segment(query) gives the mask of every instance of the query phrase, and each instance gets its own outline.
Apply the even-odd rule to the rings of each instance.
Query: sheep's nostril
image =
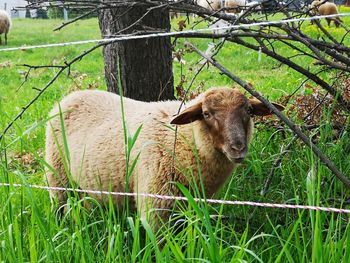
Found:
[[[240,146],[242,147],[232,147],[232,149],[236,150],[234,151],[243,152],[245,150],[245,146]]]
[[[234,144],[236,145],[232,145],[231,148],[236,151],[241,152],[245,150],[246,146],[243,144]]]

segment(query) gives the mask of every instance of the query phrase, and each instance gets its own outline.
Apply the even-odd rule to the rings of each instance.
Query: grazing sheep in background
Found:
[[[246,3],[246,7],[247,9],[253,6],[254,6],[253,10],[257,11],[254,13],[259,14],[263,13],[261,11],[261,7],[260,3],[256,1],[251,1],[253,2],[248,2]]]
[[[179,17],[180,13],[176,11],[171,11],[169,12],[170,18],[171,19],[173,19]]]
[[[202,179],[206,196],[211,197],[229,178],[235,166],[245,158],[253,131],[253,122],[250,115],[267,115],[271,112],[257,99],[248,99],[238,89],[216,88],[208,91],[188,103],[187,108],[174,118],[180,106],[181,101],[169,101],[149,103],[123,98],[125,115],[128,131],[133,135],[142,124],[141,131],[132,150],[132,161],[140,153],[134,172],[129,180],[129,192],[182,195],[174,182],[178,182],[189,188],[193,181],[201,190],[200,183]],[[126,192],[126,172],[125,150],[120,97],[112,93],[101,91],[78,91],[64,98],[60,104],[63,116],[66,137],[69,144],[71,180],[82,189],[108,190],[118,192]],[[58,106],[49,115],[55,116],[46,127],[46,161],[57,171],[56,175],[50,171],[45,175],[50,186],[68,187],[69,183],[59,151],[55,142],[57,140],[59,147],[63,150],[63,141]],[[136,197],[133,203],[145,218],[150,207],[163,210],[157,213],[166,220],[173,205],[174,201]],[[62,205],[68,200],[65,192],[51,191],[50,196]],[[123,196],[111,196],[117,208],[123,206]],[[168,126],[171,124],[178,125],[178,132],[175,147],[175,159],[173,154],[175,135],[174,129]],[[107,196],[91,194],[102,203],[109,201]],[[151,213],[153,225],[156,230],[155,213]],[[283,106],[276,105],[280,110]]]
[[[321,1],[316,0],[311,3],[310,8],[312,8],[312,12],[316,15],[333,15],[338,14],[338,10],[337,6],[333,3],[325,2],[327,3],[320,4],[323,2]],[[331,18],[326,18],[329,27],[332,20],[333,21],[334,21],[335,26],[338,27],[343,21],[338,17],[333,17]]]
[[[176,10],[172,10],[172,8],[169,12],[170,19],[172,19],[176,18],[180,16],[180,12]],[[169,3],[173,3],[179,1],[177,0],[170,0]]]
[[[2,40],[1,36],[4,32],[5,40],[5,46],[7,43],[7,35],[10,29],[11,25],[11,21],[10,17],[5,10],[0,10],[0,45],[2,44]]]
[[[246,0],[226,0],[225,3],[225,8],[229,8],[229,9],[225,11],[229,13],[234,13],[236,14],[242,11],[243,9],[246,5]]]
[[[197,5],[201,6],[210,10],[212,10],[216,11],[221,9],[221,0],[198,0],[196,1]]]

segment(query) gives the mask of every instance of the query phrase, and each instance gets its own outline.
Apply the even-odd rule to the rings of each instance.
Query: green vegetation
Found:
[[[184,226],[178,229],[174,226],[165,229],[157,236],[152,232],[148,223],[132,212],[103,208],[89,197],[93,209],[86,209],[81,200],[72,195],[68,212],[60,219],[52,208],[47,191],[27,188],[0,187],[0,261],[9,262],[235,262],[350,262],[350,227],[348,215],[298,210],[255,208],[251,207],[210,205],[194,202],[191,195],[183,188],[184,194],[190,201],[173,214],[174,220],[180,215],[185,222]],[[349,193],[313,155],[310,150],[297,141],[276,172],[271,188],[265,197],[260,196],[260,191],[275,159],[294,135],[287,133],[277,133],[274,128],[259,123],[246,162],[234,172],[230,181],[215,197],[220,199],[302,204],[344,207],[344,198]],[[53,104],[72,91],[79,89],[105,89],[101,50],[96,50],[72,67],[70,76],[64,75],[19,119],[5,137],[0,148],[7,150],[0,153],[0,182],[33,183],[45,186],[43,154],[45,137],[44,128],[47,115]],[[47,65],[58,65],[78,55],[92,44],[54,48],[7,52],[0,52],[0,132],[52,77],[57,69],[39,69],[31,71],[27,82],[17,91],[26,74],[26,69],[16,64]],[[270,98],[275,99],[293,92],[304,79],[301,75],[265,56],[258,63],[258,52],[228,43],[216,58],[243,79],[252,83],[255,88]],[[96,19],[89,19],[74,24],[59,32],[51,31],[62,22],[58,20],[16,20],[9,36],[9,47],[101,38]],[[350,159],[349,134],[345,132],[339,140],[332,142],[332,132],[328,124],[330,116],[325,108],[325,113],[321,123],[318,145],[346,175],[350,175]],[[221,75],[212,66],[204,69],[194,84],[194,88],[204,85],[204,89],[214,86],[233,85],[232,81]],[[184,89],[188,86],[198,66],[199,57],[194,53],[186,53],[183,59],[187,62],[182,69],[185,76]],[[174,63],[175,85],[180,83],[180,63]],[[190,40],[204,51],[211,40]],[[306,25],[305,29],[311,34],[318,34],[314,26]],[[344,33],[344,29],[331,28],[332,33],[339,36]],[[183,40],[179,40],[176,49],[182,48]],[[314,61],[306,60],[300,62],[309,65]],[[332,200],[339,199],[336,205]],[[323,75],[325,79],[332,75]],[[350,24],[348,17],[345,24]],[[280,46],[281,53],[284,47]]]

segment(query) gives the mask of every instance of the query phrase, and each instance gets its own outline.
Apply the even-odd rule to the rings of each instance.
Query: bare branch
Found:
[[[62,25],[54,29],[53,31],[58,31],[67,26],[70,24],[71,24],[92,14],[98,11],[99,9],[100,11],[100,8],[96,8],[94,9],[89,11],[75,18],[70,20],[70,21],[63,23],[62,24]]]
[[[38,94],[26,105],[21,110],[5,128],[1,135],[0,136],[0,142],[1,142],[5,135],[18,119],[22,117],[25,112],[34,104],[45,91],[49,88],[66,69],[69,71],[71,66],[72,65],[76,62],[79,61],[96,49],[106,44],[107,43],[101,43],[85,51],[71,60],[71,61],[65,63],[65,65],[61,66],[49,66],[52,67],[60,68],[59,70],[54,76],[43,88],[39,90]],[[30,68],[41,68],[46,66],[32,66],[25,64],[23,65],[26,66]]]

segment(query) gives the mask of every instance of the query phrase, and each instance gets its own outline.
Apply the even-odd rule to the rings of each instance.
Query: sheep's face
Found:
[[[213,144],[214,148],[221,152],[232,162],[241,162],[246,156],[248,148],[248,144],[251,138],[253,130],[253,122],[251,117],[254,115],[259,115],[261,116],[271,114],[268,108],[262,103],[255,99],[249,99],[242,93],[236,89],[220,88],[222,89],[212,89],[203,94],[199,102],[185,110],[170,123],[179,125],[189,123],[196,120],[202,121],[206,127]],[[282,106],[275,104],[278,108],[282,110]]]
[[[240,162],[239,161],[243,160],[247,153],[247,146],[251,136],[253,127],[253,123],[250,115],[251,111],[249,101],[243,94],[236,90],[223,90],[220,92],[208,92],[204,97],[202,103],[202,110],[203,120],[207,127],[215,149],[225,154],[230,161]]]
[[[310,12],[313,16],[314,15],[318,14],[318,9],[321,3],[321,1],[316,0],[312,2],[309,6],[310,10],[311,8]]]

